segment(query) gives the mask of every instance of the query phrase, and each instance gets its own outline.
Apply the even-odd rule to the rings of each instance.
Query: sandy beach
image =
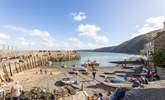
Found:
[[[32,88],[35,87],[45,88],[49,90],[49,91],[53,91],[55,89],[59,88],[59,87],[55,85],[55,82],[60,80],[62,78],[68,76],[68,77],[72,77],[76,79],[76,78],[80,81],[82,81],[84,86],[84,90],[88,92],[87,93],[92,95],[92,94],[101,92],[102,93],[107,92],[107,88],[100,84],[101,81],[104,81],[104,78],[99,77],[100,74],[104,72],[111,72],[118,71],[122,69],[121,67],[99,67],[96,76],[96,80],[93,80],[90,71],[88,71],[89,73],[89,75],[84,75],[80,73],[79,72],[78,76],[69,74],[68,72],[71,71],[71,68],[67,68],[49,67],[40,67],[36,68],[21,72],[12,76],[13,81],[5,84],[2,86],[5,90],[9,91],[14,84],[14,83],[18,81],[23,87],[24,90],[27,91]],[[41,68],[43,71],[43,73],[41,75],[40,70]],[[45,71],[46,69],[47,73],[45,73]]]

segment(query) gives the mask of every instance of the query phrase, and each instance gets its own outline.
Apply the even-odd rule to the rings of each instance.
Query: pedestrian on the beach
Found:
[[[92,72],[93,80],[95,80],[96,74],[96,70],[93,70]]]
[[[42,69],[40,69],[40,74],[42,74]]]
[[[104,100],[103,97],[102,93],[99,93],[99,95],[98,100]]]
[[[47,74],[47,70],[45,68],[45,74]]]

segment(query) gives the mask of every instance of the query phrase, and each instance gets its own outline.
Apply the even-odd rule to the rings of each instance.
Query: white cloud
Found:
[[[19,37],[16,39],[17,43],[18,45],[18,43],[24,46],[30,46],[34,45],[34,42],[29,42],[23,37]]]
[[[50,38],[44,38],[41,43],[41,45],[45,48],[51,48],[51,49],[55,47],[56,41],[54,38],[48,37]]]
[[[42,31],[38,29],[29,29],[21,27],[11,26],[4,26],[13,31],[19,32],[24,34],[20,34],[20,37],[14,38],[11,39],[10,42],[11,43],[19,49],[24,49],[28,50],[31,49],[35,49],[40,50],[38,49],[47,50],[64,50],[68,49],[72,50],[83,49],[92,49],[97,48],[102,46],[106,46],[104,45],[109,43],[109,42],[108,38],[105,36],[97,33],[102,29],[99,26],[87,24],[80,24],[77,30],[79,32],[79,36],[82,36],[87,37],[94,40],[95,41],[81,41],[81,38],[77,37],[71,37],[67,39],[63,40],[62,41],[55,38],[50,35],[52,34],[48,34],[50,33],[46,31]],[[6,36],[3,34],[2,36],[0,32],[0,40],[1,38],[2,37],[8,39],[10,38]],[[36,38],[39,37],[41,38]],[[25,35],[26,34],[28,35]]]
[[[71,45],[73,46],[69,48],[73,50],[76,49],[76,50],[79,49],[93,49],[98,47],[98,45],[91,43],[90,43],[86,42],[88,43],[80,41],[78,38],[72,37],[70,38],[69,38],[67,42],[68,44],[66,45]]]
[[[165,20],[165,16],[159,16],[157,17],[151,17],[147,19],[146,20],[143,26],[139,28],[137,32],[133,34],[132,34],[131,38],[133,38],[140,35],[147,33],[151,31],[157,30],[163,28],[163,23]]]
[[[101,30],[101,28],[95,25],[85,24],[80,24],[78,27],[78,31],[80,34],[81,35],[92,37],[97,35],[97,32]]]
[[[101,44],[105,45],[103,44],[108,44],[109,43],[109,39],[105,36],[95,36],[94,38],[96,42],[96,43],[101,45]]]
[[[5,33],[0,32],[0,39],[4,39],[5,40],[10,39],[10,36]]]
[[[75,21],[81,21],[87,18],[86,13],[84,12],[75,12],[70,14],[72,15],[72,16]]]
[[[78,44],[82,42],[77,38],[73,37],[71,37],[70,36],[69,41],[76,43],[78,43]]]
[[[8,45],[8,43],[10,39],[10,35],[9,35],[5,33],[0,32],[0,49],[3,43],[3,45]]]
[[[27,34],[31,36],[35,36],[42,37],[43,38],[51,36],[50,35],[50,33],[46,31],[42,31],[38,29],[29,29],[21,27],[13,26],[7,25],[9,26],[4,26],[7,27],[9,29],[19,32],[21,32]]]
[[[82,36],[86,36],[91,38],[95,40],[97,42],[95,43],[102,44],[108,44],[109,43],[109,39],[104,35],[98,35],[98,33],[101,29],[101,28],[95,25],[87,24],[80,24],[78,27],[77,31],[81,34],[78,35]]]
[[[27,39],[24,37],[19,37],[15,38],[11,38],[11,40],[7,42],[7,46],[8,45],[11,47],[13,47],[13,49],[24,50],[30,50],[35,49],[36,45],[37,44],[33,41],[31,41]]]

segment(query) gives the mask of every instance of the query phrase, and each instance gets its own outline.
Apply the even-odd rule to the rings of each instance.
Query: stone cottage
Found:
[[[163,31],[157,33],[157,36],[153,39],[152,43],[154,46],[153,45],[154,49],[154,52],[160,52],[165,51],[165,30],[161,30]]]
[[[147,52],[149,56],[150,52],[160,52],[165,51],[165,21],[163,24],[163,27],[164,25],[163,29],[161,29],[157,32],[155,37],[149,42],[146,44],[144,49],[146,53]]]

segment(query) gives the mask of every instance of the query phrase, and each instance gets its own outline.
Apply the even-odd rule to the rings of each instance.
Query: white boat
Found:
[[[106,82],[102,82],[104,85],[116,88],[127,88],[131,89],[132,88],[132,84],[130,83],[125,82],[127,83],[114,83]]]

